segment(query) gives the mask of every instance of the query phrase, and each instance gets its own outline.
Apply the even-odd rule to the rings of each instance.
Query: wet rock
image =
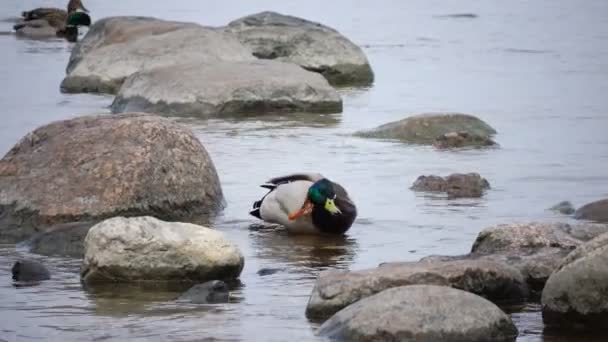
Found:
[[[549,210],[555,211],[565,215],[570,215],[574,213],[575,209],[571,202],[567,201],[563,201],[549,208]]]
[[[281,272],[285,270],[284,268],[263,268],[259,270],[258,269],[257,274],[260,276],[266,276],[275,274]]]
[[[82,258],[84,255],[84,249],[83,242],[88,230],[96,223],[87,221],[87,222],[64,223],[51,226],[45,229],[45,231],[36,235],[28,241],[29,246],[32,253],[49,256],[55,256],[77,258]]]
[[[39,281],[51,279],[50,273],[46,267],[42,264],[36,261],[30,260],[19,260],[13,265],[12,270],[12,279],[15,281],[21,281],[26,282]]]
[[[520,302],[525,300],[528,293],[527,286],[520,272],[504,263],[490,260],[425,260],[418,262],[405,262],[384,264],[377,268],[351,272],[339,271],[331,271],[321,273],[313,289],[306,311],[307,317],[321,318],[326,317],[353,303],[387,289],[399,286],[419,284],[450,286],[481,295],[493,301],[502,302]]]
[[[202,27],[187,27],[155,35],[148,35],[121,43],[115,43],[98,47],[83,55],[80,60],[70,71],[61,83],[62,92],[73,93],[87,92],[102,93],[116,93],[126,78],[139,71],[179,64],[197,63],[204,64],[211,64],[224,61],[246,61],[255,60],[250,51],[233,36],[215,29]]]
[[[454,174],[450,175],[445,178],[433,175],[427,176],[419,176],[410,189],[417,191],[442,192],[446,192],[449,198],[474,197],[481,197],[486,189],[490,188],[489,182],[476,173],[470,173],[466,174]]]
[[[118,215],[130,216],[149,215],[168,220],[200,221],[217,212],[224,204],[220,183],[213,162],[200,142],[191,131],[169,120],[150,115],[130,113],[129,114],[88,116],[52,123],[38,128],[21,139],[0,161],[0,240],[10,242],[22,241],[40,233],[53,232],[53,226],[60,223],[96,221]]]
[[[531,292],[531,298],[536,299],[540,294],[548,278],[560,264],[562,259],[574,249],[586,241],[608,232],[608,225],[596,224],[581,224],[573,225],[562,223],[534,223],[506,224],[500,225],[481,230],[473,246],[471,254],[457,258],[462,259],[487,259],[506,263],[520,271],[524,277]]]
[[[574,217],[577,219],[581,219],[599,222],[608,222],[608,199],[604,199],[598,201],[592,202],[585,205],[580,208],[575,212]]]
[[[321,24],[294,17],[272,12],[262,12],[241,18],[230,23],[224,30],[235,34],[239,40],[252,49],[255,56],[262,59],[274,59],[299,65],[308,70],[320,73],[333,85],[368,85],[373,82],[374,74],[362,49],[335,30]]]
[[[449,287],[420,285],[393,288],[369,297],[345,308],[326,321],[320,328],[317,334],[341,341],[412,341],[416,340],[437,341],[514,341],[519,333],[509,317],[494,304],[476,295]]]
[[[445,18],[464,19],[473,19],[478,18],[478,15],[473,13],[453,13],[455,14],[451,14],[436,16],[439,18]]]
[[[516,251],[526,249],[539,249],[549,247],[554,247],[567,250],[571,250],[577,247],[581,242],[579,239],[573,237],[568,230],[572,228],[568,224],[560,223],[546,223],[534,222],[530,223],[525,223],[503,224],[481,230],[472,247],[472,253],[488,254],[509,251]]]
[[[599,329],[606,329],[608,321],[608,234],[603,234],[580,246],[565,258],[548,280],[542,294],[543,318],[544,324],[566,328]]]
[[[355,135],[363,137],[386,139],[394,139],[413,144],[421,144],[430,145],[434,143],[438,137],[451,132],[460,132],[464,131],[473,136],[479,136],[490,137],[497,132],[485,122],[471,115],[456,113],[426,113],[409,117],[398,121],[385,124],[371,130],[357,132]]]
[[[195,304],[202,304],[225,303],[229,301],[229,289],[227,284],[220,280],[214,280],[200,284],[194,285],[176,300],[189,302]]]
[[[187,281],[200,282],[214,279],[226,280],[238,278],[244,265],[243,255],[235,244],[225,239],[222,233],[205,227],[187,223],[166,222],[150,217],[138,217],[132,218],[116,217],[101,222],[90,229],[85,239],[85,254],[81,271],[81,277],[86,284],[118,282],[163,281]]]
[[[466,131],[461,131],[457,132],[450,132],[442,135],[435,139],[433,144],[436,148],[443,149],[455,148],[468,147],[484,147],[496,145],[496,143],[488,136],[484,135],[472,134]]]
[[[315,73],[309,72],[294,64],[259,60],[247,62],[223,62],[205,65],[199,63],[183,64],[153,69],[134,74],[126,79],[112,105],[113,112],[140,111],[168,115],[206,117],[251,113],[260,114],[272,112],[300,112],[333,113],[342,111],[342,102],[336,90],[330,86],[323,77]]]
[[[84,55],[95,49],[108,45],[116,43],[123,43],[141,38],[147,36],[153,36],[162,34],[185,28],[200,27],[200,25],[182,22],[168,21],[150,17],[121,16],[109,17],[98,20],[89,28],[86,35],[73,47],[67,67],[67,73],[70,73],[81,60]]]

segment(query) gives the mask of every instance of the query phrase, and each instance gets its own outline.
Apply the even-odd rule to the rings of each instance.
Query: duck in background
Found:
[[[67,11],[57,8],[37,8],[30,11],[26,11],[22,12],[22,20],[13,26],[17,35],[32,38],[39,38],[37,39],[56,37],[61,37],[65,38],[69,41],[76,41],[78,36],[78,26],[90,26],[91,22],[91,17],[87,14],[88,10],[84,6],[80,0],[70,0],[67,6]]]
[[[345,233],[351,226],[357,215],[357,210],[355,205],[344,188],[337,183],[331,181],[320,174],[310,173],[302,173],[273,178],[261,186],[270,190],[263,198],[253,204],[253,209],[250,214],[267,222],[280,224],[286,227],[290,233],[315,234],[329,234],[340,235]]]

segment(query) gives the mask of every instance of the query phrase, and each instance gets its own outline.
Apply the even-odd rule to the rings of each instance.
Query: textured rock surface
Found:
[[[322,76],[305,70],[294,64],[259,60],[247,62],[226,62],[207,65],[198,63],[184,64],[159,68],[133,74],[123,84],[112,106],[113,112],[142,111],[166,115],[208,117],[247,113],[261,114],[271,112],[311,112],[326,113],[341,112],[342,102],[338,94]]]
[[[351,304],[361,299],[393,287],[417,284],[443,285],[450,286],[478,294],[495,301],[504,302],[522,302],[527,296],[527,286],[520,272],[504,263],[490,260],[427,260],[418,262],[391,263],[382,265],[377,268],[351,272],[339,271],[331,271],[321,273],[313,289],[306,311],[308,317],[326,317]]]
[[[222,233],[205,227],[187,223],[165,222],[149,216],[129,218],[116,217],[101,222],[90,229],[85,239],[85,254],[81,271],[82,280],[88,284],[113,282],[168,281],[192,281],[197,282],[218,279],[237,279],[241,272],[244,264],[243,257],[238,247],[233,243],[225,239]]]
[[[177,300],[180,301],[196,304],[201,304],[224,303],[229,301],[229,290],[228,286],[225,282],[218,280],[215,280],[195,285],[182,294]]]
[[[548,209],[554,211],[555,211],[565,215],[570,215],[574,213],[575,209],[571,202],[567,201],[562,201],[553,206]]]
[[[584,205],[575,212],[575,218],[589,220],[599,222],[608,222],[608,199],[605,199],[593,202]]]
[[[453,174],[444,178],[439,176],[432,175],[428,176],[420,176],[414,183],[411,188],[416,191],[443,192],[446,192],[449,198],[474,197],[481,197],[486,189],[490,188],[489,182],[476,173],[469,173],[467,174]]]
[[[466,131],[460,131],[458,132],[451,132],[441,135],[434,141],[433,145],[440,149],[458,148],[471,146],[474,147],[482,147],[493,146],[497,144],[489,136],[485,135],[472,134]]]
[[[116,17],[109,17],[98,20],[91,26],[84,37],[73,47],[67,67],[67,73],[70,73],[83,57],[84,55],[97,48],[116,43],[123,43],[135,40],[142,37],[158,35],[188,27],[200,27],[198,24],[162,20],[158,18],[130,16],[118,16]]]
[[[367,85],[373,82],[374,75],[365,55],[361,49],[337,31],[321,24],[294,17],[272,12],[263,12],[241,18],[230,23],[224,30],[235,34],[239,40],[251,48],[256,57],[264,59],[273,59],[297,64],[309,70],[321,73],[330,83],[340,85]]]
[[[215,29],[200,27],[187,27],[156,35],[148,35],[121,43],[114,43],[96,48],[83,55],[79,62],[72,68],[62,82],[61,87],[62,91],[70,93],[86,92],[105,93],[116,93],[126,78],[136,72],[159,67],[191,63],[211,64],[223,61],[242,61],[255,60],[250,51],[233,36]]]
[[[320,327],[319,334],[339,341],[514,341],[518,332],[511,319],[494,304],[476,295],[449,287],[420,285],[393,288],[364,299],[338,312]]]
[[[608,234],[603,234],[580,246],[564,259],[561,264],[549,278],[542,293],[543,317],[545,324],[563,328],[608,329]]]
[[[480,136],[489,137],[497,132],[486,123],[479,119],[471,115],[456,113],[426,113],[412,116],[398,121],[385,124],[371,130],[356,133],[357,136],[373,138],[388,139],[394,139],[413,144],[425,144],[429,145],[434,143],[438,137],[451,132],[466,132],[473,135]]]
[[[13,266],[11,270],[12,272],[12,279],[15,281],[22,281],[27,282],[47,280],[51,278],[50,272],[48,270],[44,265],[36,261],[28,260],[18,260]]]
[[[200,142],[191,131],[169,120],[145,114],[131,114],[89,116],[55,122],[41,127],[28,134],[8,152],[0,162],[0,240],[14,242],[28,238],[39,232],[48,232],[47,228],[62,222],[94,221],[118,215],[153,215],[162,219],[196,221],[214,213],[223,206],[223,197],[218,177],[213,162]]]

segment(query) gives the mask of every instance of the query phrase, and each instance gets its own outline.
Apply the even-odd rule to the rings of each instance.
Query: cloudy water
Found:
[[[238,244],[245,256],[245,268],[228,305],[190,306],[174,302],[179,292],[113,288],[91,291],[79,284],[79,260],[35,256],[22,246],[6,245],[0,247],[0,341],[118,341],[191,341],[204,339],[257,341],[314,340],[318,323],[306,320],[304,310],[318,272],[328,269],[363,269],[387,261],[415,260],[431,254],[455,255],[468,252],[479,230],[490,225],[535,220],[567,220],[545,209],[562,200],[570,200],[577,206],[608,195],[608,1],[399,1],[197,1],[91,0],[84,2],[94,18],[116,15],[143,15],[219,26],[239,17],[268,9],[317,21],[335,28],[364,48],[377,77],[370,89],[341,89],[345,110],[339,115],[289,115],[220,120],[179,120],[193,129],[211,155],[219,173],[228,206],[212,225]],[[107,112],[112,96],[64,95],[58,91],[72,45],[64,41],[31,41],[0,33],[0,116],[0,155],[6,152],[27,132],[48,122],[84,114]],[[250,229],[257,221],[247,213],[252,203],[266,192],[257,186],[273,176],[300,171],[318,171],[346,187],[359,208],[359,217],[345,238],[297,237],[276,231]],[[428,110],[473,113],[497,129],[498,149],[451,151],[353,137],[351,133]],[[408,188],[420,174],[446,175],[455,172],[479,172],[493,187],[482,199],[449,200],[416,194]],[[11,281],[10,266],[20,256],[42,260],[49,267],[54,278],[35,287],[15,288]],[[562,341],[558,333],[547,332],[545,337],[537,303],[512,310],[522,341]],[[41,5],[65,7],[62,1],[5,0],[0,3],[0,15],[8,17]],[[265,267],[281,269],[272,275],[260,276],[257,271]],[[0,32],[9,32],[13,24],[3,20]]]

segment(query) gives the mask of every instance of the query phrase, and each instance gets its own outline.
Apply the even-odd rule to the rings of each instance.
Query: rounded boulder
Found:
[[[202,226],[187,223],[167,222],[151,217],[136,217],[132,218],[116,217],[99,223],[90,229],[85,239],[85,253],[81,273],[82,280],[87,284],[95,284],[111,282],[124,282],[173,281],[182,282],[186,281],[201,282],[212,280],[228,280],[238,278],[244,265],[244,259],[237,245],[227,240],[222,233]]]
[[[518,331],[509,317],[494,304],[474,294],[444,286],[420,285],[413,285],[390,289],[362,300],[341,310],[324,323],[317,334],[341,341],[515,341]]]

